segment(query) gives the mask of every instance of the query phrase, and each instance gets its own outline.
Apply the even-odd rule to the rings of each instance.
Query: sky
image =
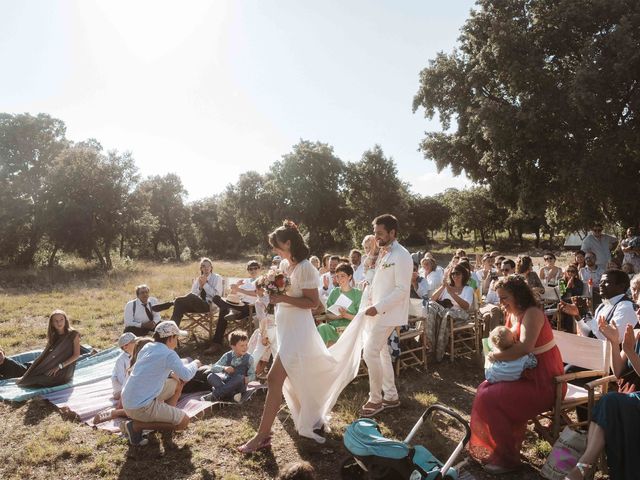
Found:
[[[302,139],[330,144],[340,159],[354,162],[377,143],[396,162],[400,177],[410,184],[413,192],[431,196],[450,187],[465,188],[470,182],[445,170],[438,174],[434,163],[417,150],[425,131],[440,131],[439,122],[425,118],[422,110],[412,113],[412,99],[418,88],[419,73],[439,51],[451,52],[474,3],[469,0],[443,2],[436,0],[325,0],[321,3],[301,0],[191,0],[184,2],[120,0],[36,0],[22,1],[0,0],[0,111],[11,113],[47,113],[66,122],[68,138],[76,142],[95,137],[105,148],[131,152],[142,176],[176,173],[181,177],[191,201],[218,193],[249,169],[264,172]]]

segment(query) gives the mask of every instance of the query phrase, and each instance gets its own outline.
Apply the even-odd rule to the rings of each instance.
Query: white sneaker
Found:
[[[240,403],[242,399],[242,393],[238,393],[233,396],[233,400],[237,403]]]

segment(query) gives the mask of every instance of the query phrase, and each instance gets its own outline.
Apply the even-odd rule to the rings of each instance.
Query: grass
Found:
[[[355,419],[368,391],[368,379],[359,377],[344,391],[334,409],[331,430],[326,444],[321,446],[297,436],[285,410],[280,413],[274,427],[275,433],[273,450],[243,458],[234,448],[250,437],[258,427],[264,397],[257,396],[243,407],[228,406],[192,423],[186,431],[175,435],[172,442],[158,435],[151,435],[150,444],[140,449],[131,449],[124,439],[65,419],[49,402],[37,399],[21,404],[0,403],[3,433],[0,437],[0,478],[9,480],[61,478],[106,479],[151,478],[155,480],[174,479],[273,479],[285,464],[306,459],[316,468],[320,479],[338,479],[338,466],[347,453],[341,442],[344,428]],[[100,349],[111,346],[121,333],[123,307],[134,295],[135,285],[149,283],[152,295],[163,301],[185,292],[197,272],[197,263],[183,264],[126,263],[107,275],[87,265],[79,263],[51,271],[0,271],[0,345],[8,355],[43,346],[48,315],[55,308],[63,308],[82,335],[82,341]],[[403,405],[380,416],[381,430],[391,438],[404,438],[427,406],[439,401],[455,409],[468,419],[476,387],[484,377],[479,360],[461,360],[429,366],[428,371],[404,370],[397,382]],[[424,427],[414,441],[426,446],[442,460],[452,451],[459,434],[453,423],[440,419],[434,427]],[[531,434],[525,445],[524,454],[532,467],[511,477],[521,479],[538,478],[537,470],[545,460],[541,456],[549,449]],[[244,264],[237,262],[214,262],[215,271],[226,276],[243,276]],[[209,363],[214,359],[202,354],[203,346],[185,345],[182,351]],[[478,478],[486,478],[478,467],[472,466],[470,471]]]

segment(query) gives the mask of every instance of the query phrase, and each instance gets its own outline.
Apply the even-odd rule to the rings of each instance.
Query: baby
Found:
[[[212,365],[207,376],[207,381],[212,388],[212,392],[202,397],[201,400],[214,401],[233,398],[237,403],[241,400],[242,394],[246,389],[246,384],[255,379],[255,372],[254,361],[250,353],[248,353],[248,337],[247,333],[241,330],[235,330],[229,334],[228,340],[232,350],[225,353],[216,363]]]
[[[504,361],[497,360],[490,364],[485,370],[485,378],[490,383],[513,381],[520,380],[523,370],[527,368],[531,369],[537,367],[537,360],[534,354],[530,353],[514,360]],[[498,326],[491,331],[489,335],[489,339],[492,344],[494,349],[501,352],[510,349],[515,343],[515,338],[512,331],[504,326]]]

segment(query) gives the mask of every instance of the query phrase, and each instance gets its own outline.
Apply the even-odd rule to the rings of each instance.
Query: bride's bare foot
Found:
[[[271,448],[271,434],[266,435],[258,433],[251,439],[243,445],[238,447],[238,451],[244,454],[249,454],[265,448]]]

